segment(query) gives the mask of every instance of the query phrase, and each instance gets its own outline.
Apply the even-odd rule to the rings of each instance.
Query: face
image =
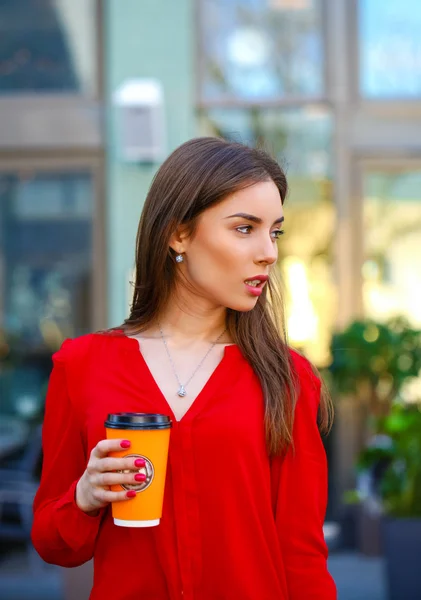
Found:
[[[272,180],[255,184],[232,194],[200,215],[194,235],[186,238],[181,234],[172,240],[171,246],[175,251],[184,255],[184,262],[178,265],[188,282],[188,288],[196,298],[200,298],[211,306],[221,306],[240,311],[247,311],[253,308],[261,294],[271,268],[276,263],[278,252],[276,240],[282,235],[283,210],[279,192]]]

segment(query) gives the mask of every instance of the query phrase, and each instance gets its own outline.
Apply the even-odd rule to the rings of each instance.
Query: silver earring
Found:
[[[177,254],[175,259],[177,263],[181,263],[184,262],[184,258],[182,254]]]

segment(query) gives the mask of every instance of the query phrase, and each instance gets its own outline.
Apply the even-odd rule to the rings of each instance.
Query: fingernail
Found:
[[[121,447],[124,448],[129,448],[131,444],[132,443],[128,440],[122,440],[120,444]]]
[[[134,477],[136,481],[145,481],[146,479],[146,475],[141,473],[138,473],[137,475],[136,473]]]
[[[140,467],[145,466],[146,463],[144,459],[139,458],[134,461],[134,465],[137,467]]]
[[[136,495],[136,491],[133,490],[129,490],[128,492],[127,490],[126,497],[130,498],[134,498]]]

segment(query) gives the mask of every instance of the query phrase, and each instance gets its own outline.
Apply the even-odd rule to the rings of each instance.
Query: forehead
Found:
[[[263,220],[271,223],[283,216],[283,210],[282,203],[279,191],[273,181],[266,181],[257,183],[237,191],[229,195],[222,201],[216,205],[205,211],[204,216],[208,213],[208,217],[223,218],[238,213],[246,213],[251,214]]]

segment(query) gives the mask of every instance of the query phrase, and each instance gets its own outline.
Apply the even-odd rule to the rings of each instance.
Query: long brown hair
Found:
[[[175,255],[169,246],[170,238],[178,226],[186,226],[193,235],[198,216],[233,192],[258,182],[273,180],[284,203],[288,189],[286,177],[278,163],[263,151],[217,138],[205,137],[191,140],[180,146],[169,156],[156,173],[145,202],[138,229],[136,244],[136,266],[133,301],[129,318],[125,320],[124,329],[133,333],[139,333],[155,323],[170,299],[177,277]],[[265,399],[265,425],[268,453],[274,455],[291,445],[295,403],[298,395],[298,380],[286,340],[281,288],[275,281],[277,269],[273,269],[266,288],[251,311],[243,312],[227,309],[227,328],[232,338],[259,378]],[[319,415],[319,427],[327,431],[329,420],[329,399],[322,393]]]

